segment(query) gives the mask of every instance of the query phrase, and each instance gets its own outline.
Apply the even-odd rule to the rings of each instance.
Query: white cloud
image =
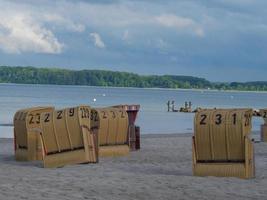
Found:
[[[127,41],[129,38],[129,31],[127,30],[126,29],[123,33],[122,40]]]
[[[133,42],[135,42],[137,38],[133,37],[133,34],[127,29],[123,31],[122,34],[121,36],[120,34],[120,39],[122,40],[124,44],[131,45],[135,43]]]
[[[192,19],[188,18],[186,18],[178,16],[171,14],[165,14],[158,16],[155,18],[158,23],[164,26],[169,27],[174,27],[180,29],[186,27],[193,26],[195,23]]]
[[[85,30],[85,25],[84,25],[80,23],[75,23],[71,20],[62,16],[63,15],[55,14],[44,14],[44,21],[47,22],[51,23],[57,26],[60,26],[67,30],[75,32],[84,32]]]
[[[166,43],[168,42],[166,42],[161,38],[159,38],[156,43],[156,47],[162,49],[167,49],[169,45]]]
[[[0,12],[0,48],[5,51],[11,53],[31,52],[44,53],[61,53],[64,45],[59,41],[58,37],[62,36],[69,32],[76,32],[81,33],[85,31],[86,27],[89,27],[97,32],[110,31],[109,36],[118,37],[126,43],[133,43],[141,41],[141,37],[145,39],[147,37],[157,38],[157,27],[161,30],[172,28],[181,32],[188,33],[190,30],[195,36],[202,37],[205,35],[204,28],[199,24],[189,17],[184,17],[166,12],[161,15],[156,15],[163,12],[151,12],[141,9],[136,9],[135,4],[126,3],[112,4],[98,4],[88,3],[84,1],[75,2],[71,1],[60,0],[56,2],[43,0],[42,3],[34,1],[0,1],[0,6],[8,8]],[[96,47],[101,48],[105,48],[106,44],[102,40],[99,34],[91,32],[90,36],[93,40]],[[22,17],[15,20],[16,16]],[[57,38],[54,32],[55,30],[57,33]],[[129,29],[134,31],[129,33]],[[134,34],[135,38],[131,35]]]
[[[105,48],[105,44],[102,40],[99,34],[97,33],[90,33],[90,35],[94,41],[94,45],[99,48]]]
[[[195,30],[195,34],[200,37],[204,37],[205,35],[205,33],[203,29],[201,28],[196,28]]]
[[[165,14],[155,17],[156,22],[163,26],[171,28],[175,28],[178,30],[192,30],[193,33],[199,37],[204,37],[205,33],[203,28],[195,21],[189,18],[181,17],[176,15],[170,14]]]
[[[0,21],[0,49],[8,53],[16,53],[29,52],[42,53],[57,54],[61,53],[64,45],[59,42],[58,40],[50,30],[44,27],[36,21],[30,15],[15,13],[8,13],[2,12],[0,16],[1,20]]]

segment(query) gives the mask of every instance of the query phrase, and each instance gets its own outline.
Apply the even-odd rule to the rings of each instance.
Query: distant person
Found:
[[[174,113],[175,109],[175,101],[172,101],[171,105],[172,103],[172,110]]]
[[[185,105],[185,109],[189,108],[188,107],[188,102],[186,100]]]
[[[170,100],[167,102],[168,112],[170,112],[171,103]]]
[[[193,108],[192,107],[192,103],[193,102],[189,101],[189,109]]]

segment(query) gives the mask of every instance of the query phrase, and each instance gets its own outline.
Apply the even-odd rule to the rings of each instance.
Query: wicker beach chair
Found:
[[[119,156],[128,155],[130,150],[129,151],[128,138],[128,131],[129,127],[128,116],[127,112],[124,109],[109,107],[107,108],[92,109],[91,125],[94,130],[98,136],[99,154],[100,157],[115,156]]]
[[[41,116],[41,121],[40,136],[42,143],[43,157],[43,161],[44,167],[59,167],[63,166],[67,164],[90,163],[94,163],[98,162],[98,153],[97,136],[91,131],[90,124],[91,109],[87,106],[78,106],[80,107],[70,108],[50,112],[42,113]]]
[[[29,161],[40,160],[42,159],[42,155],[41,144],[39,136],[35,131],[32,131],[36,128],[40,128],[40,119],[41,113],[46,112],[51,112],[55,109],[52,107],[33,107],[31,108],[23,109],[18,111],[15,113],[13,121],[14,125],[14,139],[15,157],[17,161]]]
[[[249,135],[251,131],[251,125],[252,109],[205,109],[207,110],[202,110],[196,113],[195,118],[195,132],[193,138],[193,174],[196,176],[210,176],[229,177],[250,178],[254,177],[255,173],[254,156],[253,141],[250,140]]]

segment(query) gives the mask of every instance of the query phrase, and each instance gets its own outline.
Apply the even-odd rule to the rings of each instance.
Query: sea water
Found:
[[[193,108],[197,107],[208,108],[234,108],[239,107],[243,108],[247,107],[256,109],[263,108],[267,108],[267,93],[261,92],[230,92],[220,91],[198,90],[157,89],[121,88],[100,87],[78,86],[46,85],[5,84],[0,84],[0,137],[13,137],[13,127],[3,125],[5,124],[12,124],[14,114],[19,109],[36,106],[53,106],[57,108],[71,107],[83,104],[89,105],[92,107],[102,107],[121,104],[140,104],[141,108],[136,122],[141,128],[142,134],[149,134],[160,133],[164,134],[171,133],[193,133],[193,122],[194,114],[190,113],[179,113],[167,112],[167,101],[171,100],[175,101],[176,108],[183,106],[185,101],[193,103]],[[260,124],[264,122],[261,118],[253,118],[253,131],[260,131]]]

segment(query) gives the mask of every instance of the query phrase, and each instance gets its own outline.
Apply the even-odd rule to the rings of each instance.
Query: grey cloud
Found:
[[[30,0],[1,1],[0,6],[8,4],[10,8],[22,12],[30,13],[40,27],[51,32],[56,41],[62,41],[67,47],[60,56],[52,59],[50,65],[54,62],[66,66],[73,65],[88,67],[93,66],[105,66],[110,69],[122,69],[142,73],[168,73],[200,75],[212,79],[217,70],[230,69],[234,67],[233,73],[228,73],[228,79],[244,79],[248,81],[250,73],[262,72],[267,62],[265,54],[267,50],[267,22],[265,18],[267,11],[267,1],[263,0],[170,0],[106,0],[102,1],[68,0],[49,1],[45,0],[36,1]],[[107,48],[103,49],[94,47],[88,36],[91,32],[101,35],[101,40]],[[59,16],[51,20],[43,21],[42,15],[53,16]],[[242,70],[249,72],[243,77],[238,77]],[[39,61],[29,55],[28,60],[32,60]],[[202,72],[210,72],[207,76]],[[66,57],[71,60],[65,62]],[[253,71],[251,66],[258,70]],[[227,77],[219,77],[223,80]],[[0,33],[3,32],[0,26]],[[44,62],[49,62],[49,58]]]

